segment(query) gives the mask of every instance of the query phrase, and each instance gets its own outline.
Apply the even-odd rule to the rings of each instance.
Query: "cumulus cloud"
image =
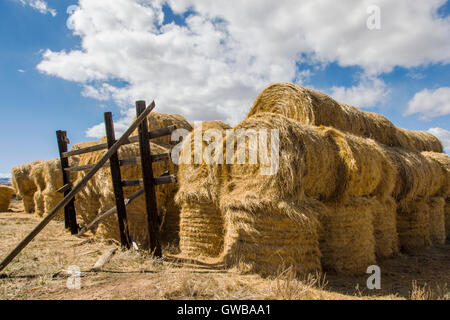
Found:
[[[431,128],[427,131],[434,135],[441,141],[445,151],[448,153],[450,153],[450,131],[437,127],[435,128]]]
[[[404,115],[409,115],[418,113],[422,114],[422,119],[427,119],[431,118],[450,114],[450,87],[441,87],[434,90],[425,89],[415,94],[413,98],[409,101],[407,110]]]
[[[46,1],[40,0],[19,0],[21,4],[25,6],[25,5],[29,6],[43,14],[47,14],[48,13],[52,15],[53,17],[57,15],[57,13],[55,9],[48,7],[48,5]]]
[[[363,79],[358,85],[349,88],[341,87],[331,87],[331,96],[337,100],[344,103],[364,108],[374,107],[376,105],[384,99],[388,93],[385,83],[379,79],[375,78],[370,79]]]
[[[234,124],[244,117],[257,93],[271,82],[290,81],[300,83],[311,74],[297,68],[298,63],[306,62],[310,65],[325,65],[334,61],[343,66],[360,66],[364,74],[360,84],[351,88],[333,88],[334,93],[344,101],[363,106],[370,106],[383,99],[384,84],[376,77],[382,73],[389,72],[396,66],[414,67],[437,62],[448,63],[450,59],[450,19],[437,17],[437,9],[446,1],[440,0],[419,1],[355,0],[342,1],[292,0],[277,1],[267,0],[240,1],[146,0],[79,0],[79,8],[69,17],[73,33],[81,38],[81,48],[56,52],[46,49],[38,69],[44,73],[80,83],[84,86],[83,95],[101,100],[112,99],[125,110],[137,99],[156,100],[159,111],[180,113],[192,120],[220,119]],[[381,30],[369,30],[366,25],[368,7],[375,4],[381,8]],[[172,23],[164,23],[163,4],[167,4],[177,14],[187,16],[182,26]],[[126,85],[116,86],[113,80],[118,80]]]

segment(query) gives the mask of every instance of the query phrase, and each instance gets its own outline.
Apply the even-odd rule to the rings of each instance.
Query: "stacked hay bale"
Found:
[[[37,190],[37,188],[31,175],[30,176],[31,171],[34,166],[39,166],[43,161],[32,161],[34,162],[13,167],[11,171],[12,175],[12,185],[16,192],[17,196],[23,199],[24,207],[25,212],[32,213],[34,210],[34,195]]]
[[[88,183],[75,202],[76,210],[84,224],[88,224],[100,214],[115,206],[115,199],[112,184],[110,169],[107,167],[100,169],[92,179]],[[144,247],[148,246],[147,221],[144,197],[140,197],[127,206],[127,216],[130,235],[138,244]],[[98,237],[106,239],[120,239],[120,235],[118,227],[117,216],[113,215],[102,222],[95,232]],[[156,189],[156,195],[158,206],[158,210],[160,214],[168,201],[168,195],[173,193],[174,183],[169,185],[159,186]],[[133,158],[139,156],[139,148],[138,144],[131,144],[120,147],[118,155],[120,159]],[[137,179],[141,178],[142,173],[140,165],[121,167],[122,179]],[[80,158],[80,165],[97,163],[103,155],[104,151],[95,152],[84,154]],[[168,162],[158,162],[153,164],[153,169],[155,177],[167,171],[174,172],[173,166]],[[166,153],[170,151],[156,144],[151,144],[152,154],[157,154]],[[124,196],[128,197],[133,193],[137,191],[140,187],[124,187]],[[79,174],[77,182],[86,174],[83,172]],[[173,226],[166,226],[164,227],[169,231]]]
[[[438,201],[429,198],[440,194],[444,181],[445,177],[439,164],[435,161],[418,152],[401,148],[387,148],[390,157],[397,168],[396,184],[392,194],[398,203],[397,220],[397,224],[401,248],[408,250],[412,250],[430,246],[432,242],[431,233],[439,233],[438,221],[442,221],[440,217],[435,217],[443,214],[439,208]],[[432,216],[430,216],[430,202],[433,206]],[[430,221],[433,221],[433,232],[431,229]]]
[[[225,135],[225,130],[230,129],[228,125],[220,121],[212,121],[210,122],[204,122],[185,137],[181,146],[178,170],[178,180],[180,187],[176,195],[175,200],[180,208],[180,248],[183,255],[188,256],[217,257],[223,251],[224,223],[223,216],[214,201],[213,189],[209,179],[211,175],[212,164],[206,163],[203,157],[203,152],[200,152],[202,159],[195,159],[194,153],[199,151],[195,149],[195,137],[200,137],[198,142],[202,149],[207,145],[203,139],[205,131],[210,130],[215,130],[219,133],[221,138]]]
[[[45,190],[42,192],[44,200],[44,204],[45,214],[47,214],[56,207],[56,206],[64,197],[63,193],[58,193],[57,190],[62,187],[63,183],[62,173],[61,169],[60,158],[55,158],[44,163],[43,173],[46,183]],[[62,209],[57,212],[55,219],[57,220],[64,220],[64,210]]]
[[[101,168],[76,198],[75,204],[77,213],[80,215],[81,221],[87,224],[104,212],[115,206],[115,201],[109,167]],[[177,241],[179,228],[179,208],[175,205],[174,197],[178,188],[176,183],[156,187],[156,195],[159,215],[164,216],[164,222],[162,226],[161,235],[163,241]],[[143,196],[127,206],[127,213],[130,235],[135,241],[144,247],[148,245],[147,222],[145,200]],[[148,118],[149,130],[159,129],[171,125],[176,125],[178,129],[184,129],[189,131],[193,128],[182,116],[152,112]],[[120,239],[117,220],[117,216],[114,215],[103,222],[94,232],[99,237],[109,239]],[[171,141],[170,135],[150,141],[152,154],[170,153],[170,148],[179,141]],[[120,159],[134,158],[139,156],[139,145],[136,143],[120,147],[118,155]],[[138,179],[142,177],[142,171],[140,165],[121,167],[122,179]],[[97,163],[105,151],[98,151],[78,156],[78,165],[84,165]],[[176,170],[171,161],[153,163],[154,176],[158,176],[168,171],[173,174]],[[124,196],[128,197],[139,189],[139,187],[124,187]],[[86,172],[78,172],[77,181],[83,178]]]
[[[34,213],[40,217],[44,215],[45,211],[45,204],[44,197],[43,193],[46,187],[46,183],[44,175],[44,171],[45,161],[42,162],[33,166],[30,172],[30,176],[33,180],[34,186],[35,184],[36,190],[33,195],[34,203]]]
[[[226,157],[226,146],[236,140],[237,150],[233,155],[231,163],[216,167],[217,171],[213,175],[216,184],[214,188],[217,195],[217,202],[224,217],[225,223],[224,249],[221,257],[227,265],[245,266],[246,271],[264,274],[273,274],[286,267],[292,267],[295,272],[302,273],[321,270],[319,243],[319,229],[318,212],[322,207],[318,201],[306,197],[307,190],[313,190],[314,194],[326,196],[333,193],[334,184],[328,185],[323,181],[318,181],[318,185],[313,183],[307,172],[319,168],[332,168],[334,159],[324,154],[320,158],[318,153],[326,149],[327,143],[321,139],[319,134],[283,116],[272,114],[261,114],[244,120],[234,131],[227,134],[224,144],[224,155],[218,155]],[[267,134],[265,149],[268,153],[264,156],[259,153],[260,161],[249,161],[252,156],[262,150],[254,135],[258,135],[261,143],[262,128]],[[277,148],[273,148],[272,141],[276,141],[276,131],[279,135],[279,154]],[[306,167],[315,160],[317,167]],[[238,160],[243,151],[243,164]],[[240,137],[239,132],[245,134]]]
[[[426,151],[443,152],[442,146],[439,140],[429,133],[413,131],[397,128],[387,119],[379,114],[362,111],[358,108],[337,102],[325,94],[311,89],[306,88],[290,83],[277,83],[269,86],[259,94],[249,112],[248,117],[258,113],[265,112],[277,113],[296,120],[304,124],[313,125],[317,126],[321,125],[333,127],[342,131],[373,139],[388,146],[394,146],[403,147],[419,151]]]
[[[433,161],[441,167],[442,187],[436,194],[437,198],[431,200],[430,207],[430,223],[432,227],[432,232],[431,230],[433,240],[438,243],[442,243],[445,238],[442,234],[442,220],[444,220],[444,227],[447,238],[450,238],[450,157],[442,153],[428,152],[423,152],[422,155],[430,161]],[[444,209],[442,209],[442,202],[444,202]]]
[[[4,212],[8,210],[9,206],[12,196],[14,193],[14,189],[8,186],[0,185],[0,212]]]

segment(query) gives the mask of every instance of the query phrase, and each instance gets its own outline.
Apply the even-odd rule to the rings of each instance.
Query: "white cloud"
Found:
[[[116,138],[119,138],[128,128],[131,124],[135,115],[133,109],[129,109],[122,114],[122,118],[118,119],[114,119],[114,126]],[[86,130],[85,135],[91,138],[101,138],[106,135],[105,131],[105,127],[104,123],[100,123]]]
[[[364,108],[374,107],[377,103],[381,102],[385,98],[388,93],[385,83],[381,80],[376,78],[364,78],[358,85],[349,88],[341,87],[332,87],[330,95],[338,101],[348,104],[353,105]]]
[[[406,110],[405,115],[409,115],[418,113],[422,114],[422,119],[427,119],[431,118],[450,114],[450,87],[440,87],[440,88],[433,90],[425,89],[415,94],[413,98],[409,102],[407,112]]]
[[[55,9],[48,7],[48,5],[46,1],[40,0],[18,0],[21,4],[25,6],[25,5],[29,6],[43,14],[47,14],[48,13],[52,15],[54,18],[57,14],[57,13]]]
[[[20,73],[25,73],[25,70],[21,69],[16,70]]]
[[[441,142],[443,146],[445,151],[448,153],[450,153],[450,131],[437,127],[435,128],[431,128],[427,131],[429,132],[437,137]]]
[[[390,72],[394,66],[413,67],[439,62],[446,63],[450,62],[450,20],[439,18],[435,10],[446,1],[440,0],[419,1],[401,0],[396,1],[378,0],[319,1],[315,0],[296,1],[292,0],[206,1],[180,0],[167,2],[177,14],[186,13],[190,7],[194,13],[187,17],[185,27],[172,24],[163,25],[164,15],[162,9],[163,0],[79,0],[79,9],[72,14],[69,21],[74,34],[81,37],[81,48],[68,51],[45,51],[38,68],[41,72],[84,84],[83,95],[101,100],[112,99],[125,110],[137,99],[156,100],[159,111],[180,113],[192,120],[220,119],[235,124],[244,117],[258,92],[271,82],[292,81],[299,83],[310,75],[307,71],[297,69],[297,62],[319,65],[335,62],[342,66],[360,66],[364,73],[360,84],[351,88],[333,88],[337,96],[359,106],[370,106],[383,99],[385,85],[376,78],[380,73]],[[369,31],[365,24],[368,17],[366,8],[375,3],[381,8],[381,30]],[[128,84],[117,86],[111,80],[119,80]]]

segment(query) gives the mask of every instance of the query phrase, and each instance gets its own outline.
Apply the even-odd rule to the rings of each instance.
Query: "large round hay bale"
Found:
[[[428,203],[429,207],[430,227],[430,239],[433,244],[444,244],[446,239],[445,214],[445,199],[441,197],[431,197]]]
[[[375,252],[377,258],[385,258],[395,256],[399,251],[399,246],[396,221],[396,212],[397,206],[395,200],[390,197],[383,200],[373,199],[371,205],[373,217],[373,225],[375,241]]]
[[[31,175],[30,174],[31,170],[34,166],[39,165],[43,161],[34,161],[27,164],[20,165],[13,167],[11,171],[12,175],[12,183],[13,187],[16,191],[18,197],[22,198],[25,212],[30,213],[34,211],[34,195],[37,190],[37,187]]]
[[[281,202],[274,205],[250,211],[246,208],[239,208],[239,206],[231,206],[224,209],[226,230],[224,248],[222,258],[228,267],[239,267],[241,272],[258,273],[264,275],[273,275],[279,273],[289,267],[298,274],[302,274],[321,270],[318,236],[318,223],[315,210],[307,207],[309,203],[297,204]]]
[[[192,127],[186,119],[182,116],[178,114],[173,114],[156,112],[152,111],[147,118],[148,130],[154,130],[167,127],[171,125],[175,125],[179,129],[184,129],[188,131],[192,131]],[[159,144],[164,146],[168,148],[177,144],[179,141],[171,141],[171,135],[167,135],[169,136],[160,137],[152,140],[153,143]],[[137,129],[130,135],[135,135],[139,134]]]
[[[445,198],[450,197],[450,156],[446,154],[433,152],[422,152],[422,155],[426,158],[431,162],[435,162],[440,166],[442,171],[436,170],[436,175],[438,174],[440,175],[435,177],[436,181],[440,181],[442,184],[441,188],[436,194]]]
[[[421,200],[414,201],[402,202],[398,207],[397,212],[397,228],[399,239],[400,248],[407,251],[425,248],[431,246],[430,231],[430,210],[427,201]]]
[[[5,212],[8,210],[12,196],[14,193],[14,189],[8,186],[0,185],[0,212]]]
[[[270,113],[260,113],[245,120],[234,129],[246,132],[263,130],[268,132],[267,149],[271,148],[270,142],[272,129],[278,134],[279,150],[274,150],[278,155],[277,171],[272,174],[266,175],[261,174],[261,168],[265,168],[261,163],[251,164],[249,160],[249,155],[261,151],[258,144],[245,143],[246,163],[238,165],[239,152],[235,153],[233,159],[234,165],[226,165],[219,167],[218,181],[222,181],[221,186],[225,195],[234,201],[239,201],[243,198],[272,199],[271,201],[292,197],[296,199],[302,199],[305,195],[326,201],[343,201],[347,198],[357,196],[368,196],[377,195],[381,198],[388,196],[392,191],[394,184],[395,170],[382,146],[374,141],[343,133],[331,128],[306,126],[284,116]],[[230,140],[231,133],[225,140]]]
[[[421,154],[421,153],[403,148],[385,148],[390,158],[396,169],[396,173],[395,186],[392,194],[395,199],[400,202],[406,202],[426,198],[435,194],[442,186],[442,174],[437,173],[440,169]]]
[[[309,89],[290,83],[276,83],[269,86],[260,93],[249,112],[248,117],[252,116],[258,113],[266,112],[277,113],[296,120],[303,124],[328,126],[357,135],[373,139],[388,146],[396,146],[408,148],[420,151],[429,151],[442,152],[442,146],[439,140],[431,134],[423,132],[411,131],[395,127],[389,120],[382,116],[375,113],[365,112],[355,107],[340,103],[334,100],[325,94],[314,90]]]
[[[61,167],[59,158],[56,158],[45,162],[43,166],[43,172],[46,184],[45,190],[42,192],[44,200],[44,206],[46,214],[50,213],[56,206],[65,196],[61,193],[55,192],[63,186],[63,181]],[[57,220],[64,220],[64,209],[60,209],[54,219]]]
[[[375,241],[373,223],[373,210],[374,212],[373,202],[364,198],[352,198],[343,203],[338,204],[328,203],[328,209],[318,216],[322,227],[320,239],[320,250],[322,254],[322,265],[325,270],[331,270],[342,273],[360,273],[365,272],[368,266],[375,264]]]

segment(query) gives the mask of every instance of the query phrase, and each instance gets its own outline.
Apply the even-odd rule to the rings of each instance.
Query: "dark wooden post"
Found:
[[[63,185],[68,185],[69,187],[65,190],[64,195],[65,196],[70,193],[71,189],[70,180],[70,172],[64,170],[69,167],[69,163],[68,158],[63,156],[63,153],[68,151],[67,145],[68,143],[67,132],[59,130],[60,131],[56,131],[57,140],[58,144],[63,181]],[[78,233],[78,227],[74,203],[74,198],[64,207],[65,227],[70,230],[72,235]]]
[[[118,157],[118,153],[116,151],[111,157],[109,161],[110,163],[110,167],[116,204],[119,228],[122,247],[130,248],[129,236],[126,212],[126,208],[124,200],[124,196],[122,186],[122,181],[120,169],[120,165]],[[115,137],[113,120],[111,112],[105,112],[104,115],[108,149],[112,147],[116,141]]]
[[[153,252],[156,257],[161,257],[162,253],[160,241],[159,226],[159,218],[157,210],[156,196],[155,189],[150,146],[147,121],[145,120],[138,126],[141,161],[143,179],[143,183],[145,194],[148,227],[148,231],[150,244],[150,251]],[[146,105],[145,101],[137,101],[136,106],[137,118],[146,109]]]

